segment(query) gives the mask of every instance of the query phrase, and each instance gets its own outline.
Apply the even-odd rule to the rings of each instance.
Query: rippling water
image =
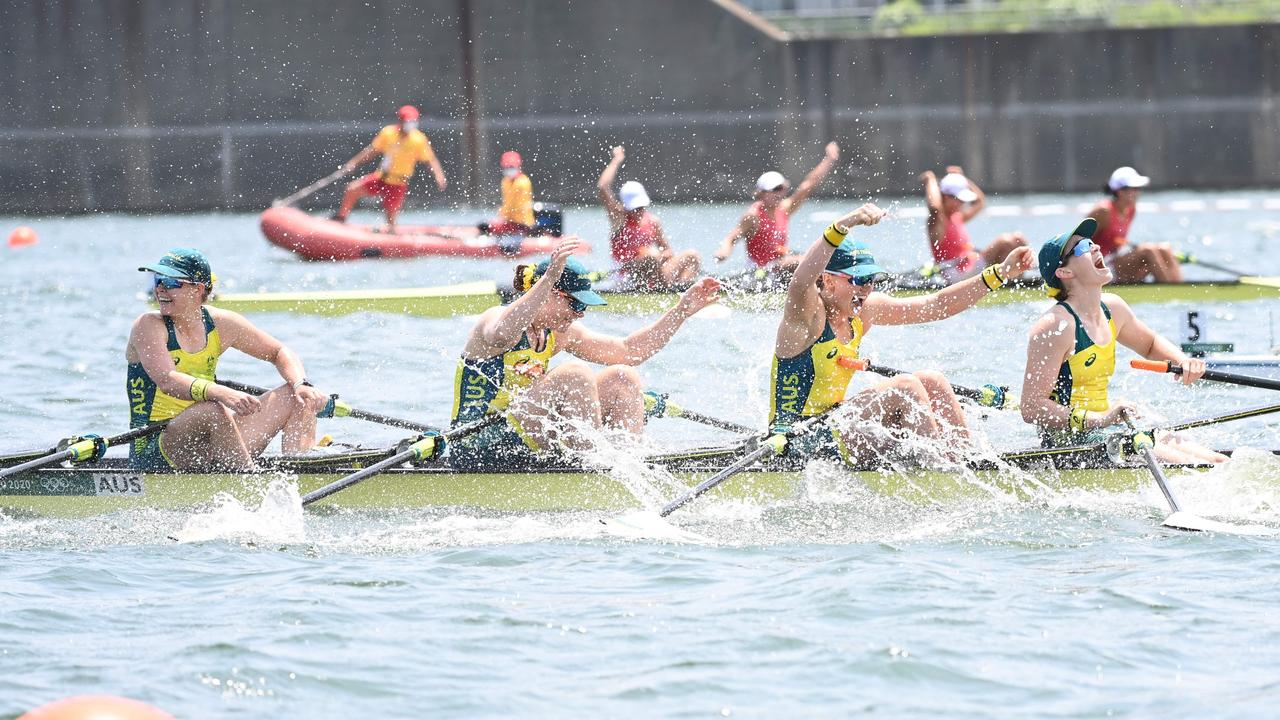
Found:
[[[1128,493],[1036,490],[1027,501],[988,491],[923,504],[880,494],[815,465],[799,498],[774,506],[702,499],[673,516],[679,539],[621,537],[591,513],[506,515],[438,510],[301,514],[286,483],[272,487],[262,508],[229,506],[211,514],[143,510],[79,520],[0,519],[0,717],[67,695],[92,692],[134,696],[184,717],[511,716],[805,716],[1132,717],[1273,716],[1279,664],[1276,540],[1181,533],[1159,527],[1167,508],[1154,487]],[[126,426],[123,349],[130,323],[143,308],[140,266],[177,243],[203,247],[228,290],[271,290],[432,285],[509,275],[508,263],[436,259],[331,265],[300,263],[262,241],[252,215],[0,219],[0,231],[30,223],[42,237],[37,246],[0,252],[0,453],[38,447],[75,432],[118,432]],[[271,314],[254,320],[300,352],[315,383],[360,407],[441,424],[447,420],[454,363],[471,322],[371,315],[325,318]],[[767,411],[769,353],[777,318],[736,311],[721,319],[694,318],[644,372],[648,384],[708,415],[759,425]],[[1026,328],[1040,305],[980,309],[927,327],[876,328],[864,345],[884,365],[945,368],[957,382],[1018,384]],[[1262,274],[1280,274],[1280,259],[1270,250],[1280,219],[1254,192],[1214,196],[1256,209],[1214,212],[1179,204],[1202,196],[1148,193],[1164,210],[1139,214],[1135,238],[1171,240],[1207,258]],[[1260,450],[1206,476],[1173,480],[1184,507],[1220,519],[1280,525],[1280,465]],[[1199,311],[1210,340],[1234,341],[1241,353],[1270,351],[1275,302],[1139,305],[1142,318],[1179,341],[1188,310]],[[1140,400],[1154,417],[1185,418],[1273,401],[1265,392],[1216,385],[1187,389],[1156,376],[1121,369],[1114,394]],[[711,253],[740,207],[657,207],[676,243]],[[926,257],[921,220],[908,215],[866,232],[887,266],[908,268]],[[975,240],[1020,227],[1037,241],[1073,224],[1074,215],[1049,213],[986,217],[973,226]],[[1264,418],[1203,430],[1196,437],[1218,447],[1280,448],[1275,425]],[[725,435],[677,420],[653,421],[648,441],[663,448],[717,441]],[[1034,433],[1006,413],[976,421],[990,447],[1005,449],[1035,444]],[[378,444],[399,439],[396,431],[335,419],[321,428],[341,440]],[[603,212],[571,209],[567,222],[596,245],[595,263],[605,261]],[[221,374],[261,384],[273,382],[269,367],[229,354]],[[813,237],[837,203],[816,203],[793,226],[796,238]],[[622,334],[646,320],[605,314],[588,318],[593,328]],[[669,497],[662,479],[627,474],[641,497]],[[1084,197],[1002,198],[1023,207],[1087,201]],[[445,222],[470,217],[441,213],[412,219]]]

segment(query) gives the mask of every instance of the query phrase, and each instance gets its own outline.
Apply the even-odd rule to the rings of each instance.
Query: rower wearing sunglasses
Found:
[[[1185,368],[1180,379],[1188,385],[1201,377],[1207,368],[1204,360],[1188,358],[1179,348],[1136,318],[1131,308],[1119,296],[1102,292],[1102,287],[1113,280],[1113,272],[1105,262],[1101,248],[1091,239],[1099,226],[1096,220],[1088,217],[1073,229],[1049,240],[1039,251],[1040,271],[1049,295],[1058,302],[1031,327],[1021,404],[1024,421],[1039,426],[1045,447],[1103,442],[1107,435],[1104,429],[1124,424],[1124,415],[1135,411],[1133,403],[1109,400],[1108,386],[1115,369],[1115,351],[1117,341],[1148,359],[1172,361]],[[1201,446],[1167,434],[1157,439],[1156,454],[1163,461],[1179,463],[1220,462],[1228,458]]]
[[[578,237],[566,237],[546,262],[517,266],[513,284],[518,296],[511,304],[485,310],[470,333],[456,371],[453,422],[454,427],[478,420],[491,413],[503,414],[505,421],[450,444],[449,454],[454,467],[492,468],[512,464],[546,462],[564,451],[589,450],[593,441],[580,428],[607,428],[641,434],[644,427],[643,387],[636,367],[663,348],[688,318],[717,299],[719,282],[705,277],[687,289],[675,306],[656,321],[622,338],[589,331],[581,322],[588,307],[607,304],[592,288],[586,268],[571,256],[581,246]],[[608,366],[598,371],[582,363],[568,362],[549,369],[550,359],[563,350],[584,361]]]
[[[771,385],[771,425],[774,432],[782,432],[804,417],[816,415],[843,401],[856,367],[860,343],[875,324],[898,325],[926,323],[950,317],[972,306],[1010,278],[1017,277],[1032,265],[1032,253],[1026,246],[1012,250],[1002,263],[933,294],[900,299],[874,290],[874,284],[889,277],[877,263],[866,244],[846,237],[852,228],[877,224],[886,212],[870,203],[836,220],[804,254],[788,287],[788,297],[777,335]],[[853,430],[859,420],[873,420],[886,427],[905,429],[918,436],[938,440],[952,439],[945,449],[962,449],[968,436],[964,414],[947,378],[934,370],[888,378],[855,395],[847,404],[853,409],[828,423],[831,430],[821,430],[795,439],[801,452],[827,454],[835,451],[857,465],[871,459],[876,439]]]
[[[302,361],[289,348],[236,313],[204,306],[215,280],[206,257],[196,249],[180,248],[170,251],[156,263],[138,268],[154,274],[154,296],[160,310],[142,314],[133,324],[126,351],[128,365],[127,390],[131,411],[131,428],[169,419],[164,431],[134,440],[129,452],[134,468],[146,470],[197,470],[248,469],[276,435],[283,431],[282,452],[293,455],[313,448],[315,441],[316,415],[329,400],[306,380]],[[275,365],[285,384],[258,397],[218,384],[215,374],[219,356],[230,347]]]

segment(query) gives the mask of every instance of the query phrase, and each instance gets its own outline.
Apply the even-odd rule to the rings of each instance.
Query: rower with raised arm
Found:
[[[506,420],[450,446],[450,458],[456,467],[491,468],[545,463],[564,452],[590,449],[593,440],[580,427],[620,430],[639,435],[643,432],[645,408],[642,383],[636,367],[665,347],[686,319],[716,300],[720,283],[707,277],[690,286],[673,308],[652,323],[622,338],[590,331],[581,322],[588,307],[606,304],[592,289],[586,268],[570,256],[580,247],[578,237],[566,237],[546,262],[517,266],[513,285],[519,296],[511,304],[490,309],[483,313],[470,333],[456,370],[453,421],[455,427],[497,412]],[[606,368],[597,371],[582,363],[570,362],[549,368],[551,358],[562,351]]]
[[[1205,360],[1190,358],[1136,317],[1126,301],[1101,289],[1114,278],[1098,245],[1091,240],[1099,225],[1090,217],[1074,228],[1049,240],[1039,251],[1039,265],[1048,293],[1058,302],[1031,326],[1021,403],[1022,419],[1039,427],[1045,447],[1095,443],[1106,439],[1108,429],[1124,424],[1124,414],[1136,410],[1131,402],[1110,400],[1107,389],[1115,369],[1116,342],[1122,344],[1148,359],[1172,361],[1186,368],[1181,378],[1187,385],[1201,377],[1206,369]],[[1226,457],[1194,443],[1166,434],[1158,439],[1156,450],[1159,459],[1169,462],[1222,462]]]
[[[206,257],[195,249],[181,248],[170,251],[157,262],[138,269],[154,274],[154,296],[160,310],[142,314],[133,324],[126,350],[128,366],[127,389],[131,412],[131,427],[139,427],[170,418],[162,433],[139,438],[131,445],[130,458],[134,468],[146,470],[249,469],[275,436],[283,432],[282,449],[288,455],[310,450],[315,444],[316,415],[330,399],[307,382],[302,362],[293,351],[237,313],[205,306],[215,280]],[[232,348],[274,365],[285,383],[259,397],[219,384],[215,372],[220,355]]]
[[[612,148],[612,158],[600,175],[597,186],[599,197],[606,210],[610,228],[611,251],[620,276],[636,290],[651,292],[678,290],[694,281],[701,269],[701,258],[695,250],[674,252],[658,218],[648,210],[650,199],[643,185],[636,181],[624,182],[616,198],[611,188],[626,157],[622,145]]]
[[[975,250],[965,225],[985,208],[985,194],[977,184],[965,176],[960,166],[948,166],[943,178],[939,181],[933,171],[926,171],[920,175],[928,211],[926,230],[934,262],[947,284],[977,274],[985,266],[1001,263],[1015,248],[1028,246],[1021,232],[1005,233],[998,236],[982,251]]]
[[[1160,283],[1183,283],[1183,275],[1177,255],[1169,243],[1130,243],[1128,236],[1134,218],[1141,189],[1149,186],[1150,178],[1139,174],[1134,168],[1126,166],[1115,169],[1105,186],[1109,197],[1102,200],[1089,211],[1088,216],[1098,221],[1098,228],[1092,240],[1099,248],[1112,272],[1117,283],[1142,283],[1149,277]]]
[[[735,243],[745,238],[748,258],[757,268],[767,268],[788,276],[800,261],[801,255],[789,250],[789,220],[834,167],[839,157],[839,146],[833,141],[826,145],[823,159],[808,173],[793,193],[790,184],[780,172],[768,171],[761,175],[756,183],[755,201],[723,240],[715,255],[716,262],[723,262],[731,256]]]
[[[932,294],[900,299],[874,290],[874,284],[888,277],[865,243],[845,237],[854,227],[874,225],[884,217],[885,211],[869,203],[835,221],[805,253],[790,282],[783,317],[777,333],[771,383],[770,426],[779,433],[802,418],[814,416],[843,401],[856,367],[860,343],[873,326],[927,323],[949,317],[968,308],[1032,265],[1032,253],[1027,247],[1013,250],[1000,265],[991,265],[980,274]],[[858,393],[847,404],[853,409],[828,422],[829,432],[808,434],[808,440],[797,438],[801,450],[826,454],[836,451],[852,464],[864,464],[877,452],[873,438],[855,428],[860,420],[871,420],[942,444],[948,456],[966,449],[968,437],[965,415],[948,380],[940,371],[924,371],[893,376]]]

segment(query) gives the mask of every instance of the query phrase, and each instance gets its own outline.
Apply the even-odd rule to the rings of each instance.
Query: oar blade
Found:
[[[1166,517],[1162,524],[1166,527],[1186,531],[1207,532],[1247,536],[1268,537],[1280,535],[1280,529],[1259,525],[1243,525],[1221,522],[1202,517],[1186,511],[1177,511]]]
[[[1240,276],[1239,283],[1251,285],[1269,287],[1280,289],[1280,276]]]
[[[704,544],[712,542],[709,538],[677,527],[652,510],[643,510],[612,518],[599,520],[605,529],[606,534],[637,540],[654,540],[695,544]]]

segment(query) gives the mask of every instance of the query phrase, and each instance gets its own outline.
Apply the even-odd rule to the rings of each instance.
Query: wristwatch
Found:
[[[305,378],[300,381],[291,385],[292,389],[296,392],[300,386],[314,387],[314,385],[308,380]]]

